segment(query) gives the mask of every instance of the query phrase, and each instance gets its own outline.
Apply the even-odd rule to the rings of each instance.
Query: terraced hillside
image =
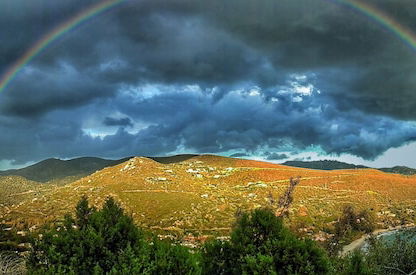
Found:
[[[37,225],[60,218],[65,214],[71,211],[81,196],[86,194],[92,203],[100,205],[108,195],[115,197],[132,216],[139,225],[159,233],[173,235],[202,234],[227,235],[234,221],[236,212],[266,206],[273,207],[280,194],[285,190],[291,177],[301,176],[301,184],[296,187],[294,202],[288,222],[295,230],[310,235],[319,240],[327,238],[344,205],[350,204],[373,211],[380,228],[404,223],[409,224],[415,222],[416,200],[416,177],[385,173],[372,169],[362,169],[325,171],[291,167],[262,162],[212,156],[196,156],[182,162],[166,164],[159,163],[150,159],[137,157],[116,166],[106,168],[71,184],[55,188],[46,193],[39,193],[36,197],[7,209],[0,209],[2,220],[7,223]]]
[[[18,204],[26,202],[37,198],[50,192],[58,186],[51,184],[46,185],[33,181],[27,180],[26,178],[19,176],[0,176],[0,208],[7,211],[8,207],[13,207]]]

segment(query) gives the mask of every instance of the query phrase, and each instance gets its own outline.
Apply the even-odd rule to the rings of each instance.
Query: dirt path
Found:
[[[371,233],[363,235],[362,237],[358,239],[343,247],[342,251],[340,253],[341,256],[344,256],[353,251],[356,249],[361,248],[365,243],[366,239],[372,235],[380,235],[380,234],[401,229],[410,228],[415,226],[411,225],[405,225],[403,226],[399,226],[393,227],[386,229],[380,229],[376,230]]]
[[[124,190],[121,192],[126,193],[176,193],[193,194],[197,194],[197,192],[193,192],[177,190],[156,189],[135,189],[133,190]]]

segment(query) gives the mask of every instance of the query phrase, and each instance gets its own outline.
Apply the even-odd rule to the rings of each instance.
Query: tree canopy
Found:
[[[329,268],[329,262],[323,250],[318,247],[312,240],[300,240],[284,226],[281,218],[275,216],[272,211],[265,209],[259,209],[254,211],[250,214],[246,213],[241,216],[237,222],[229,242],[213,241],[208,243],[204,246],[202,254],[203,272],[207,274],[323,274],[328,272]]]
[[[62,225],[56,226],[44,231],[41,238],[33,242],[33,251],[28,263],[30,274],[123,274],[130,273],[135,274],[139,273],[156,274],[164,273],[189,274],[198,270],[194,257],[185,247],[166,243],[155,238],[151,239],[135,225],[131,216],[125,214],[123,209],[112,198],[108,198],[100,210],[93,207],[89,207],[87,198],[83,197],[76,207],[76,217],[67,215]]]

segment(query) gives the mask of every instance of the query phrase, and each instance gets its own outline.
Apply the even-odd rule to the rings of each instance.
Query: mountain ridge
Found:
[[[299,161],[293,160],[295,161],[287,161],[281,164],[283,165],[302,168],[316,169],[323,170],[329,170],[350,169],[363,169],[372,168],[366,166],[347,163],[334,160],[329,160],[307,161]]]
[[[405,166],[396,166],[388,168],[374,168],[366,166],[347,163],[334,160],[321,160],[319,161],[287,161],[281,164],[284,165],[294,167],[313,169],[324,170],[331,170],[354,169],[376,169],[383,172],[388,173],[400,174],[405,175],[416,175],[416,169]]]
[[[110,166],[114,166],[127,161],[133,157],[127,157],[119,159],[113,160],[96,157],[80,157],[67,160],[63,160],[56,158],[49,158],[19,169],[12,169],[0,171],[0,176],[18,176],[26,178],[28,180],[43,183],[51,182],[65,184],[74,181]],[[187,160],[197,156],[196,154],[182,154],[163,157],[145,157],[162,164],[168,164],[175,163]]]
[[[81,157],[68,160],[62,160],[55,158],[49,158],[29,166],[23,168],[0,171],[0,176],[20,176],[33,181],[44,183],[55,180],[60,180],[69,177],[82,178],[98,170],[100,170],[106,167],[116,165],[127,161],[131,157],[115,160],[111,160],[93,157]]]
[[[115,166],[128,160],[133,157],[129,157],[113,160],[95,157],[81,157],[68,160],[62,160],[55,158],[49,158],[23,168],[0,171],[0,176],[20,176],[32,181],[43,183],[55,181],[59,183],[61,182],[65,184],[74,181],[110,166]],[[326,170],[359,169],[370,169],[370,167],[332,160],[323,160],[319,161],[287,161],[281,164],[286,166],[311,169]],[[192,154],[181,154],[172,156],[160,157],[143,156],[164,165],[186,161],[202,155]],[[416,169],[411,168],[404,166],[395,166],[390,168],[373,168],[386,173],[392,173],[406,175],[416,175]]]
[[[387,173],[391,173],[407,175],[415,175],[416,173],[416,169],[407,167],[408,166],[393,166],[395,167],[387,168],[382,168],[378,169],[380,170]]]

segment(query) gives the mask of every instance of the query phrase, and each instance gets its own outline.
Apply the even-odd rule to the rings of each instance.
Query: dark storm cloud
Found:
[[[288,73],[336,68],[346,68],[361,72],[352,80],[326,92],[344,98],[343,107],[348,108],[359,107],[362,111],[394,116],[403,119],[414,119],[416,115],[413,97],[414,91],[415,55],[396,37],[362,14],[329,1],[284,0],[280,1],[262,0],[254,2],[250,0],[235,1],[193,1],[177,0],[167,1],[156,0],[152,1],[129,1],[123,6],[68,35],[34,62],[40,66],[52,66],[51,71],[63,60],[70,63],[80,72],[98,81],[110,82],[114,84],[148,82],[161,82],[175,84],[197,83],[208,87],[223,86],[231,87],[239,82],[251,82],[264,87],[274,86],[283,82]],[[16,27],[11,22],[22,25],[29,23],[40,31],[34,32],[21,27],[18,34],[24,37],[39,36],[39,32],[49,30],[61,18],[67,18],[95,1],[74,5],[56,3],[52,6],[41,0],[37,0],[37,4],[22,17],[17,17],[13,11],[5,12],[5,33],[9,33],[2,41],[20,41],[13,39]],[[403,25],[413,24],[416,11],[407,5],[408,1],[400,1],[394,5],[387,1],[377,1],[372,4],[397,17]],[[14,49],[28,47],[28,41],[22,40],[20,44],[2,48]],[[221,97],[227,89],[218,89],[217,96]],[[339,95],[339,90],[348,90],[349,95]],[[61,17],[52,16],[60,8]],[[37,7],[49,7],[43,13]],[[328,79],[336,84],[338,79]],[[11,53],[1,56],[15,56]]]
[[[104,125],[109,126],[133,126],[133,124],[130,118],[124,117],[126,118],[118,118],[106,117],[103,122]]]
[[[413,141],[416,135],[410,124],[398,120],[416,120],[415,53],[390,32],[358,12],[328,1],[290,0],[238,0],[223,1],[165,0],[139,1],[131,0],[114,10],[94,19],[62,37],[23,69],[0,96],[0,129],[1,133],[0,159],[15,159],[21,162],[52,156],[66,157],[90,154],[111,157],[139,154],[155,155],[180,150],[217,153],[230,151],[262,152],[263,148],[283,147],[299,150],[318,145],[327,153],[348,153],[372,160],[389,148]],[[7,0],[0,3],[0,73],[4,71],[36,41],[55,26],[97,1],[35,1]],[[415,27],[416,8],[409,0],[393,1],[369,1],[411,29]],[[309,97],[293,93],[278,93],[290,88],[293,81],[300,85],[311,84],[322,92]],[[103,138],[93,137],[85,132],[88,122],[98,132],[107,126],[121,126],[118,131]],[[146,94],[146,85],[162,85],[160,93]],[[191,94],[181,92],[188,85],[196,85],[202,90]],[[250,97],[249,87],[260,89],[260,96]],[[294,75],[308,75],[306,80],[294,79]],[[235,93],[240,89],[245,89],[246,93]]]
[[[280,95],[280,100],[274,103],[268,102],[264,95],[246,96],[241,92],[235,92],[228,94],[217,103],[212,105],[210,96],[200,97],[200,93],[179,92],[181,93],[163,93],[150,98],[139,100],[129,107],[131,100],[123,101],[122,108],[126,114],[134,119],[144,119],[150,123],[154,123],[163,126],[165,136],[169,136],[177,143],[179,139],[185,148],[200,152],[220,152],[245,149],[249,153],[261,152],[265,147],[270,146],[278,148],[285,148],[289,145],[293,148],[304,149],[310,146],[321,146],[325,152],[337,154],[346,153],[361,156],[367,159],[373,159],[389,148],[399,146],[416,138],[416,128],[411,124],[400,122],[381,116],[365,116],[361,113],[354,111],[335,114],[337,111],[330,97],[320,95],[304,96],[301,102],[293,102],[292,94]],[[180,107],[172,105],[179,102]],[[383,138],[383,144],[377,141]],[[283,97],[292,98],[285,101]],[[154,110],[150,115],[149,110]]]
[[[0,105],[0,112],[5,115],[12,115],[30,118],[51,111],[62,108],[67,109],[81,106],[95,100],[105,98],[113,95],[117,90],[113,85],[103,82],[96,81],[87,75],[79,72],[69,66],[63,64],[53,69],[46,69],[42,70],[34,69],[29,69],[28,72],[22,72],[21,79],[1,96]]]
[[[46,33],[50,31],[57,25],[68,19],[76,13],[88,6],[97,1],[92,0],[80,1],[82,0],[60,1],[33,0],[29,1],[23,0],[3,0],[0,4],[0,39],[1,43],[0,52],[0,73],[2,73],[16,60],[21,56]]]
[[[206,95],[201,91],[168,91],[148,97],[137,97],[124,92],[112,99],[108,99],[72,110],[62,110],[50,112],[41,119],[34,119],[30,122],[22,118],[3,118],[0,122],[2,132],[0,154],[5,159],[13,159],[17,163],[54,156],[59,157],[71,157],[87,155],[93,155],[112,158],[133,155],[161,155],[176,152],[182,148],[197,153],[219,153],[242,150],[246,151],[248,155],[262,155],[271,148],[283,150],[302,150],[312,146],[320,146],[323,151],[334,154],[348,153],[372,159],[388,149],[414,140],[416,136],[416,128],[411,124],[392,120],[384,117],[364,116],[356,112],[347,112],[334,116],[335,108],[328,97],[318,95],[304,96],[302,101],[294,102],[289,99],[270,103],[263,94],[248,96],[243,92],[231,92],[213,104],[212,96]],[[106,118],[106,113],[120,113],[135,123],[146,124],[136,131],[127,132],[122,125],[117,132],[108,135],[103,138],[91,136],[86,129],[90,127],[99,129]],[[97,123],[87,127],[84,122],[85,118],[91,118],[91,114],[98,116]],[[287,104],[293,105],[293,112],[286,112]],[[293,98],[290,93],[279,97]],[[268,156],[275,159],[278,155],[272,154]],[[183,90],[182,86],[172,90]]]

